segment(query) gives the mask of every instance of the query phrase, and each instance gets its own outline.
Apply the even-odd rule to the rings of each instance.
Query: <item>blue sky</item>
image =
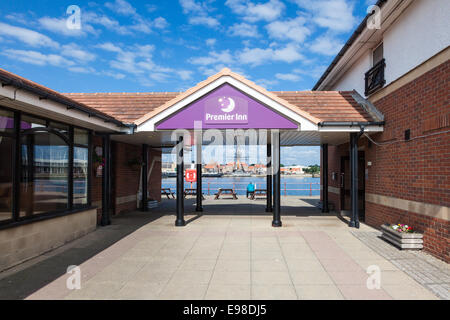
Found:
[[[228,67],[270,90],[307,90],[311,88],[365,15],[368,7],[375,0],[292,0],[288,1],[270,0],[255,1],[245,0],[214,1],[210,0],[139,1],[111,0],[106,2],[92,1],[54,1],[46,0],[32,1],[0,1],[0,67],[62,92],[117,92],[183,91],[223,68]],[[70,29],[65,25],[68,18],[67,9],[72,4],[81,8],[81,29]],[[318,163],[318,148],[306,148],[308,156],[303,157],[302,164]],[[291,151],[284,151],[285,157],[293,155]]]

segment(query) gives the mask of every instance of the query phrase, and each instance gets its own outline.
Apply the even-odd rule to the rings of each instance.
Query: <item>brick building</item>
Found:
[[[384,115],[384,132],[369,136],[362,135],[358,142],[359,164],[360,217],[369,225],[377,227],[385,223],[405,223],[424,233],[424,249],[444,261],[450,262],[449,223],[450,207],[450,62],[448,22],[450,18],[447,1],[403,1],[392,0],[377,2],[380,7],[381,24],[379,29],[366,28],[367,17],[317,83],[314,90],[358,90]],[[328,198],[338,210],[345,212],[351,208],[349,193],[351,184],[349,172],[349,144],[328,147]]]
[[[184,226],[183,177],[185,167],[182,149],[196,145],[196,170],[201,173],[202,142],[220,141],[220,146],[230,141],[222,140],[224,131],[232,130],[231,143],[239,135],[255,136],[259,144],[267,144],[267,212],[273,211],[272,227],[281,227],[280,184],[280,146],[322,145],[322,199],[324,212],[331,201],[337,210],[351,213],[350,227],[358,227],[360,219],[377,228],[382,223],[404,222],[424,233],[425,250],[449,262],[450,153],[449,72],[450,43],[448,25],[450,11],[446,0],[392,0],[378,2],[381,15],[379,28],[366,28],[372,14],[365,19],[315,86],[314,91],[270,92],[226,68],[182,93],[60,93],[0,68],[0,271],[89,233],[99,225],[108,226],[112,215],[139,208],[146,212],[148,200],[161,200],[161,155],[164,150],[177,150],[177,189],[176,226]],[[201,174],[197,183],[197,210],[202,211]],[[233,171],[234,163],[220,169]]]

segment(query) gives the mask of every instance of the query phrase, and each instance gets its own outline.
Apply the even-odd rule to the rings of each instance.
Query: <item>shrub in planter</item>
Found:
[[[382,234],[382,238],[396,246],[402,249],[423,249],[423,234],[414,231],[413,228],[405,224],[398,224],[392,225],[386,224],[381,226]]]

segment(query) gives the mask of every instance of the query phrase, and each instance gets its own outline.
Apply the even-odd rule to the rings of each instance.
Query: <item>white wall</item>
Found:
[[[350,90],[355,90],[362,96],[364,96],[365,88],[364,76],[367,71],[371,68],[371,51],[367,51],[362,57],[358,59],[358,61],[354,63],[350,70],[336,83],[332,90],[343,90],[341,91]]]
[[[391,26],[385,31],[383,36],[384,56],[386,63],[385,76],[387,85],[405,74],[430,58],[450,45],[450,0],[415,0]],[[371,51],[369,50],[334,85],[333,90],[350,90],[354,89],[364,96],[364,74],[371,68]]]

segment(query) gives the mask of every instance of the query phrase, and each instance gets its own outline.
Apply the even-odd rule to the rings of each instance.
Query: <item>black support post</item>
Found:
[[[22,143],[20,133],[21,113],[16,111],[14,119],[14,134],[15,142],[14,151],[13,174],[13,200],[12,204],[13,218],[14,222],[18,220],[20,216],[20,190],[21,180],[22,162],[22,149],[21,147]]]
[[[68,155],[68,159],[69,163],[68,168],[68,203],[69,209],[73,209],[73,204],[74,182],[74,151],[74,128],[70,126],[69,131],[69,137],[70,143]]]
[[[147,188],[148,180],[147,182],[148,162],[148,145],[144,144],[142,146],[142,191],[142,206],[141,210],[145,212],[146,211],[148,211],[148,204],[147,206],[148,201],[147,194]]]
[[[110,136],[107,134],[105,134],[102,139],[103,141],[103,148],[102,152],[105,159],[105,163],[102,172],[102,209],[101,226],[105,226],[110,224],[110,182],[110,166],[111,162],[110,157]]]
[[[323,182],[322,189],[322,211],[323,213],[327,213],[329,212],[328,201],[328,144],[323,144],[322,147],[322,178],[322,184]]]
[[[357,143],[358,139],[358,133],[350,133],[350,154],[351,176],[351,219],[348,226],[359,228],[359,212],[358,203],[359,199],[358,198],[358,147]]]
[[[203,211],[202,204],[202,195],[203,197],[202,190],[202,140],[200,132],[197,137],[196,154],[196,163],[197,161],[196,168],[197,175],[196,190],[196,210],[197,212],[201,212]]]
[[[266,184],[267,184],[266,190],[267,194],[266,199],[267,200],[265,212],[271,212],[273,211],[272,200],[272,167],[271,150],[272,146],[270,142],[268,142],[267,145],[267,163],[266,170],[267,180]]]
[[[280,135],[279,131],[274,131],[272,134],[272,139],[273,151],[272,156],[274,173],[273,174],[273,196],[274,200],[273,215],[272,227],[282,227],[281,216],[281,212],[280,199],[281,195],[280,188],[280,173],[281,175],[280,168]]]
[[[177,171],[176,206],[176,219],[175,226],[185,226],[184,213],[184,158],[183,160],[184,154],[183,149],[184,147],[183,136],[180,136],[177,145]]]

